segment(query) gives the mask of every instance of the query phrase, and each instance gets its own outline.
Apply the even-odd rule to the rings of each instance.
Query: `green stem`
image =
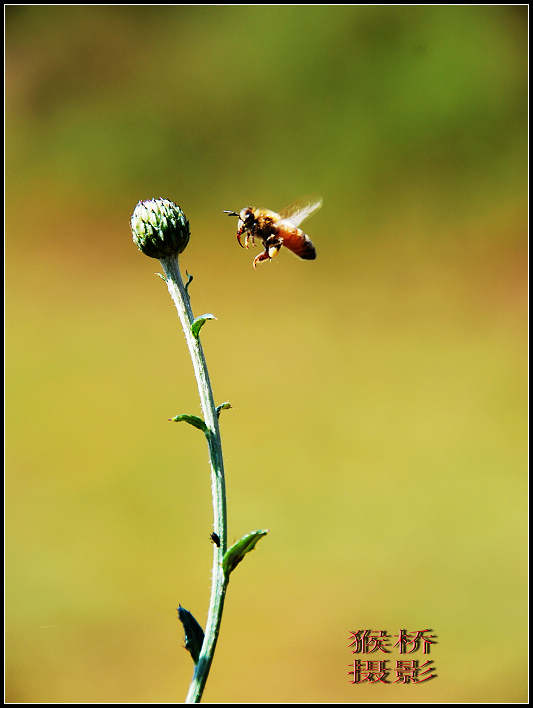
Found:
[[[227,582],[222,566],[222,560],[227,548],[227,518],[224,471],[221,441],[218,421],[207,367],[201,343],[192,333],[191,326],[194,319],[188,294],[181,277],[177,255],[160,260],[166,276],[167,287],[178,312],[190,353],[197,382],[204,420],[208,430],[209,451],[211,471],[214,518],[214,530],[220,538],[220,546],[213,545],[214,556],[213,561],[211,596],[203,644],[186,699],[187,704],[200,702],[212,661],[220,628]]]

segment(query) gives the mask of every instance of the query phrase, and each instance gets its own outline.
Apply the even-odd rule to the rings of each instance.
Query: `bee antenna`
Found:
[[[225,210],[222,212],[232,216],[239,216],[239,214],[234,211],[229,210]]]

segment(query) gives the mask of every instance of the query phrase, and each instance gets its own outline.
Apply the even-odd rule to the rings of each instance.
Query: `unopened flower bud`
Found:
[[[166,199],[161,198],[138,202],[131,217],[131,224],[133,240],[140,250],[147,256],[160,259],[181,253],[186,247],[190,238],[189,222],[180,207]]]

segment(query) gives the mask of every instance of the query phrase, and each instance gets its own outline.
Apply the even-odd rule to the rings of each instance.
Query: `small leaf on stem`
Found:
[[[186,422],[195,427],[201,430],[204,434],[208,435],[208,429],[204,421],[200,417],[193,415],[185,414],[181,414],[167,420],[174,422]]]
[[[226,401],[216,407],[216,411],[217,417],[219,417],[222,410],[229,409],[233,408],[232,407],[229,401]]]
[[[204,324],[208,319],[213,320],[217,318],[213,315],[208,313],[199,316],[195,318],[191,325],[191,330],[194,337],[198,340],[200,330]]]
[[[262,537],[268,533],[268,529],[266,530],[257,530],[249,533],[244,536],[227,550],[223,558],[222,563],[223,569],[226,576],[229,580],[229,575],[242,560],[247,553],[252,550],[260,539]]]
[[[199,657],[204,637],[204,631],[200,625],[191,613],[180,605],[178,606],[178,616],[183,626],[185,634],[185,647],[190,653],[195,664],[198,662]]]

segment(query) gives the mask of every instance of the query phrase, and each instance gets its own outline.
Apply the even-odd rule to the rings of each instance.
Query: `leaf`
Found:
[[[200,625],[191,613],[180,605],[178,606],[178,616],[183,626],[185,634],[185,647],[190,653],[195,664],[197,664],[204,638],[204,631]]]
[[[229,401],[226,401],[216,407],[216,411],[217,417],[219,417],[222,410],[229,409],[233,408],[232,407]]]
[[[191,325],[191,330],[194,337],[198,340],[200,330],[204,324],[208,319],[213,320],[217,318],[213,315],[208,313],[199,316],[195,318]]]
[[[223,558],[222,563],[223,569],[226,576],[229,580],[229,575],[242,560],[247,553],[254,549],[255,546],[260,539],[261,538],[268,533],[268,529],[266,530],[259,530],[253,531],[244,536],[227,550]]]
[[[169,421],[176,422],[186,422],[195,427],[201,430],[206,435],[208,435],[208,429],[204,421],[200,417],[193,415],[185,414],[181,414],[169,419]]]
[[[167,278],[161,273],[157,272],[153,274],[159,277],[166,283],[167,283]]]

